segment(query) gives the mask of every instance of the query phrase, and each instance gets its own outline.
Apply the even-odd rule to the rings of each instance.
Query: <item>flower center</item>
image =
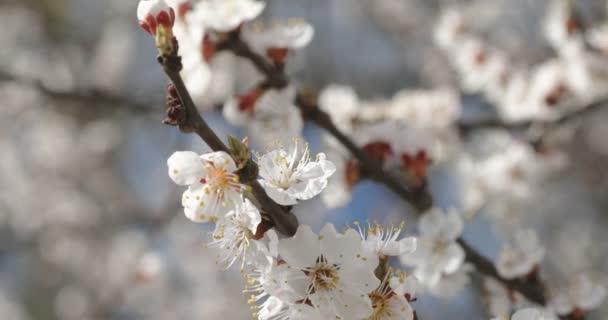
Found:
[[[311,291],[330,291],[336,289],[338,286],[339,281],[338,268],[337,266],[328,264],[322,256],[317,263],[308,273],[312,286]]]
[[[384,292],[379,292],[375,291],[371,293],[370,292],[369,297],[372,303],[373,312],[369,319],[372,320],[391,319],[392,315],[392,311],[389,305],[389,301],[393,294],[388,294]]]

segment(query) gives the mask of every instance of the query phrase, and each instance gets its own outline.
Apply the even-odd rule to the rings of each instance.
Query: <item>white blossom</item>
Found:
[[[416,285],[416,279],[412,276],[406,276],[404,272],[390,270],[379,286],[368,295],[372,301],[373,313],[367,320],[412,320],[414,317],[414,312],[409,302],[413,299]]]
[[[237,167],[232,157],[223,151],[209,153],[201,155],[188,151],[174,153],[167,161],[170,177],[176,184],[189,187],[182,195],[182,202],[186,216],[194,222],[201,222],[216,221],[242,202],[242,192],[246,187],[239,183],[239,178],[236,173]]]
[[[483,300],[486,305],[489,312],[492,316],[502,319],[507,319],[513,307],[512,294],[504,285],[495,279],[490,277],[485,277],[483,280],[484,295],[482,296]]]
[[[386,112],[386,118],[402,121],[411,126],[422,128],[444,129],[450,126],[460,117],[461,107],[458,94],[454,90],[446,88],[432,90],[412,90],[408,89],[400,91],[394,95]]]
[[[352,132],[353,128],[352,122],[357,114],[359,102],[356,92],[349,86],[333,84],[320,91],[318,104],[320,109],[328,113],[332,120],[340,130],[346,133]]]
[[[544,22],[544,35],[551,45],[558,50],[563,50],[569,46],[579,46],[582,42],[580,31],[580,26],[574,14],[574,3],[569,0],[553,0],[550,6]]]
[[[213,240],[208,246],[219,248],[218,259],[218,263],[226,264],[227,269],[237,260],[241,260],[241,270],[245,264],[253,263],[253,257],[258,254],[258,250],[266,253],[265,246],[259,241],[254,238],[256,234],[258,226],[262,220],[259,210],[246,198],[243,203],[236,206],[232,211],[228,212],[225,218],[218,222],[212,236]]]
[[[557,295],[551,299],[550,304],[552,308],[558,315],[563,316],[578,312],[583,314],[598,307],[604,300],[606,296],[606,288],[599,284],[593,282],[587,274],[581,273],[576,275],[569,281],[568,286],[559,291]]]
[[[511,320],[558,320],[551,312],[541,309],[533,308],[522,309],[515,312],[511,318]],[[508,320],[508,318],[494,318],[491,320],[502,320],[500,319]]]
[[[355,222],[355,226],[357,227],[362,238],[362,249],[366,255],[376,255],[381,259],[391,256],[398,256],[413,253],[416,249],[416,237],[406,237],[398,240],[404,225],[403,223],[397,227],[392,225],[386,228],[383,227],[377,223],[368,224],[367,228],[362,228],[358,222]]]
[[[448,274],[444,274],[436,285],[430,286],[426,283],[421,283],[420,289],[425,291],[434,296],[442,298],[449,299],[456,297],[471,283],[471,274],[474,270],[474,266],[468,263],[463,263],[455,272]]]
[[[453,50],[456,45],[458,45],[458,41],[462,35],[464,27],[464,18],[461,12],[455,8],[449,8],[441,12],[440,18],[435,28],[434,35],[434,41],[442,50]]]
[[[249,129],[251,139],[258,144],[268,148],[276,145],[276,141],[287,141],[295,137],[300,137],[303,126],[303,122],[300,111],[293,103],[295,99],[295,88],[291,86],[280,90],[275,89],[263,90],[259,88],[255,88],[240,96],[229,99],[224,106],[223,113],[228,122],[240,126],[244,126]]]
[[[335,173],[328,179],[328,183],[324,192],[321,193],[321,197],[325,205],[329,208],[336,208],[343,207],[352,200],[352,189],[360,177],[359,167],[356,161],[350,160],[347,156],[340,152],[330,149],[326,157],[335,165],[336,169]]]
[[[175,11],[163,0],[140,0],[137,9],[137,16],[140,26],[147,32],[154,36],[156,36],[158,26],[163,26],[168,35],[172,35],[171,31],[175,21]]]
[[[258,160],[259,167],[260,183],[273,200],[282,205],[294,205],[300,200],[308,200],[319,194],[327,185],[329,177],[335,172],[336,168],[334,164],[327,160],[324,153],[319,153],[315,160],[311,159],[307,143],[302,143],[299,139],[295,139],[294,143],[292,148],[288,150],[281,148],[270,151],[260,156]]]
[[[296,294],[287,302],[294,303],[298,301],[310,301],[311,305],[319,310],[327,317],[323,319],[364,319],[371,315],[373,310],[368,293],[377,288],[380,282],[373,273],[378,263],[377,256],[366,256],[361,249],[361,238],[355,230],[349,229],[342,234],[338,233],[333,226],[328,224],[321,231],[319,235],[313,233],[309,226],[300,225],[294,237],[279,241],[279,255],[286,262],[276,267],[283,275],[284,282],[278,283]]]
[[[497,270],[501,276],[508,279],[512,279],[528,275],[541,261],[544,258],[545,250],[544,246],[540,243],[537,233],[532,229],[520,229],[515,232],[512,243],[505,245],[501,250],[496,264]]]
[[[193,10],[197,13],[196,20],[209,30],[220,32],[229,32],[239,27],[242,23],[250,21],[259,16],[265,7],[265,3],[261,1],[251,0],[205,0],[197,2]]]
[[[285,22],[277,22],[269,24],[256,23],[245,26],[241,32],[242,39],[250,45],[253,50],[266,56],[276,62],[283,62],[290,51],[300,49],[308,45],[312,39],[314,34],[314,28],[310,24],[303,20],[297,19],[292,19]]]
[[[434,287],[438,285],[443,275],[448,275],[454,273],[459,270],[464,261],[465,255],[463,248],[456,241],[463,231],[463,222],[459,213],[454,210],[449,210],[445,215],[440,209],[434,208],[422,216],[419,221],[419,235],[417,239],[417,248],[413,253],[400,256],[402,263],[415,267],[414,274],[422,284],[430,288]]]

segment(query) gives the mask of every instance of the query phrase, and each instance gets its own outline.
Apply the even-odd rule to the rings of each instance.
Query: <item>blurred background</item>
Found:
[[[175,128],[162,125],[166,79],[156,63],[154,43],[136,24],[136,0],[1,0],[0,5],[0,227],[0,320],[100,319],[251,319],[241,278],[235,268],[225,272],[215,265],[214,253],[202,247],[211,229],[191,223],[184,217],[179,201],[182,189],[174,186],[166,174],[166,159],[175,150],[206,151],[206,147],[197,137],[180,134]],[[363,99],[388,98],[400,89],[457,86],[456,77],[431,37],[441,7],[454,2],[447,0],[269,0],[262,19],[301,17],[313,23],[317,32],[311,44],[289,63],[294,79],[318,90],[331,83],[351,85]],[[534,187],[534,200],[510,208],[528,214],[529,223],[539,230],[548,250],[545,272],[562,275],[578,271],[592,272],[604,284],[608,283],[608,214],[608,110],[600,110],[581,120],[561,145],[570,160],[566,169]],[[552,52],[540,33],[539,23],[548,2],[544,0],[473,0],[460,2],[477,15],[474,24],[493,45],[505,50],[523,64],[537,63]],[[356,187],[354,201],[344,209],[327,211],[317,198],[295,209],[301,221],[318,227],[327,221],[342,225],[356,219],[400,220],[404,205],[385,190],[368,182]],[[474,279],[472,287],[452,299],[422,297],[414,306],[422,319],[440,319],[457,314],[459,319],[488,319],[479,297],[479,282]],[[468,222],[465,235],[484,254],[494,259],[503,237],[482,215]],[[431,188],[442,207],[457,206],[458,179],[449,163],[431,170]],[[576,3],[584,21],[596,23],[607,19],[605,0],[581,0]],[[220,136],[244,134],[224,122],[220,114],[211,113],[205,115]],[[304,131],[314,151],[320,151],[319,130],[308,125]],[[466,97],[463,108],[474,110],[484,103],[476,97]],[[608,308],[604,307],[589,319],[608,319]],[[408,220],[408,229],[415,228],[415,219]]]

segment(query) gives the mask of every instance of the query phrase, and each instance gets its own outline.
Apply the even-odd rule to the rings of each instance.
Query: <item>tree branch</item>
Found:
[[[180,75],[180,72],[182,68],[181,59],[177,54],[177,49],[174,53],[167,57],[159,57],[158,61],[162,66],[164,71],[174,85],[185,110],[185,118],[179,125],[181,132],[194,132],[206,142],[213,151],[223,151],[230,154],[228,147],[223,143],[202,117],[198,111]],[[258,182],[255,177],[249,181],[241,181],[251,187],[252,193],[260,205],[262,213],[268,216],[271,222],[279,232],[289,236],[295,234],[298,224],[297,218],[291,212],[287,212],[270,198]],[[254,171],[257,172],[257,164],[251,160],[246,165],[256,166]],[[174,39],[176,49],[177,47],[177,41]]]
[[[419,215],[426,209],[432,206],[432,198],[425,190],[417,194],[405,189],[401,183],[368,157],[352,140],[338,129],[327,113],[323,112],[317,105],[302,103],[302,97],[298,97],[296,104],[309,121],[313,122],[328,132],[343,144],[360,163],[365,172],[375,181],[384,185],[401,198],[416,208]],[[509,280],[500,276],[491,261],[481,255],[461,238],[457,241],[463,248],[466,254],[466,260],[473,264],[479,272],[496,279],[504,284],[507,288],[517,291],[531,301],[542,305],[546,303],[542,286],[536,286],[527,283],[522,280]],[[258,70],[266,76],[265,86],[275,88],[282,88],[287,85],[288,79],[284,72],[283,68],[271,65],[261,56],[256,53],[237,36],[232,35],[218,47],[224,50],[232,50],[237,55],[251,61]],[[273,79],[281,79],[282,82]]]
[[[461,134],[467,134],[478,130],[487,129],[503,129],[511,131],[522,131],[527,130],[535,126],[542,128],[542,132],[538,135],[529,139],[530,144],[534,146],[542,145],[551,134],[560,127],[577,119],[579,119],[605,107],[608,107],[608,97],[600,100],[592,102],[583,107],[562,115],[557,120],[551,121],[521,121],[508,123],[496,118],[485,119],[474,121],[458,123],[458,128]]]
[[[41,81],[36,79],[29,79],[16,77],[5,71],[0,70],[0,81],[10,82],[14,82],[20,85],[28,86],[37,90],[45,96],[57,100],[71,101],[88,105],[95,104],[102,104],[116,108],[124,106],[128,106],[130,110],[146,113],[151,113],[158,110],[154,107],[153,103],[147,103],[135,101],[127,97],[111,94],[98,89],[91,89],[82,91],[72,90],[59,90],[50,88]]]

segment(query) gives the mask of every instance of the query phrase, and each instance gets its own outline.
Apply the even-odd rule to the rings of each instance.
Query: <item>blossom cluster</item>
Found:
[[[342,132],[352,135],[354,142],[372,159],[387,170],[396,171],[407,185],[414,189],[424,187],[427,180],[429,168],[448,156],[451,152],[450,147],[455,138],[454,126],[460,115],[460,102],[457,93],[447,88],[434,90],[411,90],[405,89],[395,94],[392,99],[365,101],[359,98],[351,87],[340,85],[330,85],[321,92],[319,98],[319,107],[329,114],[335,124]],[[337,166],[336,177],[331,180],[328,188],[332,191],[323,194],[323,199],[328,207],[341,207],[350,201],[353,188],[363,177],[359,165],[332,136],[325,135],[324,139],[328,150],[328,156]]]
[[[214,152],[201,155],[186,151],[174,153],[168,160],[168,174],[176,184],[188,186],[182,197],[185,215],[194,222],[215,222],[215,228],[208,246],[217,248],[217,262],[228,267],[238,262],[248,281],[247,292],[251,293],[250,303],[257,319],[412,319],[414,314],[409,302],[413,300],[416,281],[414,277],[388,267],[388,256],[401,256],[405,259],[416,250],[416,239],[412,237],[399,239],[403,226],[386,229],[375,223],[363,228],[356,222],[357,229],[349,228],[340,233],[329,223],[316,235],[308,225],[300,225],[292,238],[280,239],[277,233],[266,225],[260,212],[252,202],[244,196],[249,188],[240,182],[237,165],[228,153]],[[291,151],[280,147],[258,156],[260,183],[271,198],[281,205],[295,205],[300,200],[310,199],[322,191],[334,170],[333,165],[321,153],[314,162],[310,159],[307,147],[300,149],[301,143],[297,140]]]
[[[415,315],[410,303],[414,301],[415,286],[422,292],[445,297],[458,295],[475,267],[466,262],[469,249],[463,241],[464,222],[459,210],[433,208],[420,217],[417,237],[400,238],[403,226],[385,228],[374,222],[363,226],[357,222],[340,232],[329,223],[316,234],[309,225],[299,225],[294,237],[283,238],[273,229],[272,220],[251,191],[253,181],[243,181],[241,174],[244,164],[227,152],[219,151],[201,155],[188,151],[174,153],[167,161],[169,176],[176,184],[188,187],[181,198],[186,217],[195,222],[216,224],[208,246],[217,248],[217,262],[227,267],[238,264],[245,277],[254,316],[262,320],[309,319],[414,319]],[[288,58],[311,42],[315,29],[304,20],[264,23],[256,21],[266,4],[256,0],[166,0],[142,0],[138,9],[139,24],[155,37],[161,56],[178,44],[183,66],[181,73],[188,91],[203,111],[219,107],[228,123],[248,129],[253,141],[266,148],[265,153],[256,154],[254,186],[261,186],[268,197],[285,211],[320,194],[327,207],[343,207],[350,199],[354,186],[368,174],[362,164],[334,136],[322,136],[328,151],[311,158],[308,145],[302,142],[303,118],[297,104],[303,92],[282,78]],[[454,89],[420,90],[403,89],[390,99],[365,101],[351,87],[332,84],[321,91],[314,105],[375,164],[397,177],[412,192],[427,189],[430,166],[458,158],[458,170],[463,174],[462,207],[467,218],[497,198],[523,199],[530,196],[535,183],[564,165],[564,157],[544,149],[540,150],[503,132],[484,132],[489,142],[474,139],[461,147],[457,124],[461,116],[460,96]],[[601,29],[585,36],[577,25],[570,7],[559,1],[546,20],[546,36],[559,55],[529,71],[514,68],[504,53],[485,44],[480,38],[466,32],[464,15],[455,9],[445,12],[436,30],[436,41],[460,74],[464,91],[482,93],[495,104],[504,121],[553,120],[605,96],[602,54],[588,48],[586,40],[601,46]],[[500,251],[495,265],[496,277],[506,283],[512,280],[538,284],[539,266],[547,251],[534,230],[514,222],[515,231]],[[515,320],[553,319],[557,316],[579,316],[601,304],[606,290],[581,275],[571,285],[555,292],[545,309],[522,309],[511,315]],[[506,320],[524,299],[498,283],[486,282],[491,313]],[[242,65],[243,48],[228,48],[236,39],[257,55],[251,61],[260,69],[276,71],[278,79]],[[401,263],[411,269],[411,274],[390,267],[391,257],[398,257]],[[277,141],[294,140],[287,148]],[[175,34],[175,41],[166,41]]]
[[[392,229],[387,233],[379,226],[372,227],[363,235],[353,228],[348,228],[339,233],[332,224],[328,224],[316,235],[309,226],[301,225],[294,237],[278,240],[278,242],[270,241],[264,263],[253,266],[253,271],[248,274],[248,286],[247,291],[251,292],[250,302],[256,316],[261,319],[413,319],[414,313],[410,303],[414,298],[416,279],[402,272],[391,269],[378,273],[379,268],[385,267],[385,257],[414,251],[417,246],[414,238],[397,239],[401,229]]]
[[[435,30],[435,42],[446,54],[453,67],[459,72],[463,90],[475,93],[482,93],[496,108],[502,119],[509,122],[516,122],[528,120],[554,120],[569,112],[582,108],[593,102],[606,97],[606,75],[608,65],[606,56],[598,49],[602,44],[602,29],[583,30],[570,1],[554,0],[543,25],[545,38],[555,49],[557,55],[537,65],[532,66],[518,65],[503,51],[487,43],[480,37],[468,31],[467,16],[456,7],[445,10]],[[596,48],[589,48],[588,42],[594,43]]]

